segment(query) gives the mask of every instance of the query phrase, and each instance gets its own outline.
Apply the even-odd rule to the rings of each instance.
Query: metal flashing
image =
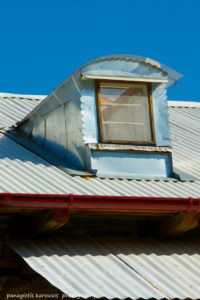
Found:
[[[10,131],[6,131],[4,134],[8,137],[31,151],[44,159],[65,172],[70,175],[87,176],[92,176],[92,174],[86,171],[79,169],[65,161],[66,160],[61,159],[35,142],[22,135],[22,133],[16,130],[12,130]]]
[[[109,55],[100,57],[93,60],[83,66],[79,69],[80,71],[89,65],[101,61],[118,60],[131,61],[142,62],[164,72],[169,75],[170,81],[172,81],[171,84],[174,82],[178,81],[183,75],[179,73],[165,65],[159,62],[149,58],[137,55],[121,54],[117,54],[113,55]]]
[[[173,168],[174,178],[177,178],[178,180],[185,181],[194,181],[198,180],[198,178],[194,176],[193,176],[189,173],[184,172],[181,170],[175,167]]]
[[[81,75],[82,79],[82,80],[91,79],[109,80],[129,81],[138,82],[146,82],[163,83],[168,82],[168,80],[160,78],[150,78],[140,77],[120,76],[101,75],[89,74],[85,74],[85,73]]]

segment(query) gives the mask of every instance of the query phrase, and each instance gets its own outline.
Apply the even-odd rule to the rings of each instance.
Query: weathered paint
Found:
[[[87,146],[90,143],[99,143],[97,112],[95,94],[95,79],[90,79],[82,80],[81,73],[100,75],[138,77],[168,79],[172,80],[166,70],[160,64],[150,60],[142,60],[130,58],[129,56],[121,56],[121,58],[113,57],[96,60],[90,63],[78,70],[53,91],[28,117],[20,127],[24,132],[41,145],[58,156],[73,165],[82,168],[93,168],[92,163],[93,158]],[[123,165],[122,170],[118,159],[114,162],[118,164],[118,171],[115,171],[117,176],[122,172],[130,175],[133,169],[129,166],[137,165],[132,173],[133,177],[142,176],[146,177],[153,176],[163,177],[170,176],[172,172],[171,168],[170,159],[163,159],[165,155],[161,154],[163,163],[153,163],[155,157],[159,158],[158,153],[150,154],[146,151],[142,156],[149,162],[140,163],[137,154],[133,153],[127,157],[127,163]],[[171,146],[170,140],[168,120],[168,112],[166,92],[167,87],[166,83],[152,83],[153,104],[156,140],[156,147]],[[103,168],[109,168],[109,159],[105,160],[103,157],[109,156],[105,149],[98,153],[101,164],[96,164],[98,174],[103,173]],[[118,157],[118,153],[111,155]],[[119,156],[124,160],[123,155]]]

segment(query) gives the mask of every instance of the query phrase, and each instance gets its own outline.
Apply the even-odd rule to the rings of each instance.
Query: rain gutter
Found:
[[[70,212],[83,210],[88,211],[159,211],[182,212],[193,212],[197,213],[200,212],[200,198],[194,198],[190,197],[186,198],[151,197],[120,196],[108,196],[86,195],[78,195],[70,194],[66,195],[50,194],[32,194],[10,193],[0,193],[0,208],[27,209],[66,209]]]

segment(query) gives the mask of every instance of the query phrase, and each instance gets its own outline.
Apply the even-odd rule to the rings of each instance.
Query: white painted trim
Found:
[[[196,102],[184,101],[168,101],[168,107],[179,107],[194,108],[200,108],[200,102]]]
[[[9,97],[14,98],[18,98],[16,97],[20,98],[33,99],[38,100],[36,99],[40,100],[44,99],[44,98],[48,96],[46,95],[27,95],[21,94],[5,93],[0,93],[0,97],[4,97],[7,98]]]
[[[168,82],[168,80],[167,79],[157,78],[151,78],[137,77],[121,76],[117,76],[101,75],[85,74],[81,74],[81,76],[82,80],[89,79],[96,79],[113,80],[127,81],[131,81],[150,82],[158,82],[162,83],[164,82]]]

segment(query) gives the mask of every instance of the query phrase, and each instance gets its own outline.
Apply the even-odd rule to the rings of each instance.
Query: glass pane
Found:
[[[150,115],[147,85],[140,85],[134,84],[127,86],[112,86],[112,84],[107,83],[107,87],[103,82],[101,87],[100,85],[100,102],[102,114],[103,132],[103,136],[104,140],[128,141],[137,142],[148,141],[152,140]]]

